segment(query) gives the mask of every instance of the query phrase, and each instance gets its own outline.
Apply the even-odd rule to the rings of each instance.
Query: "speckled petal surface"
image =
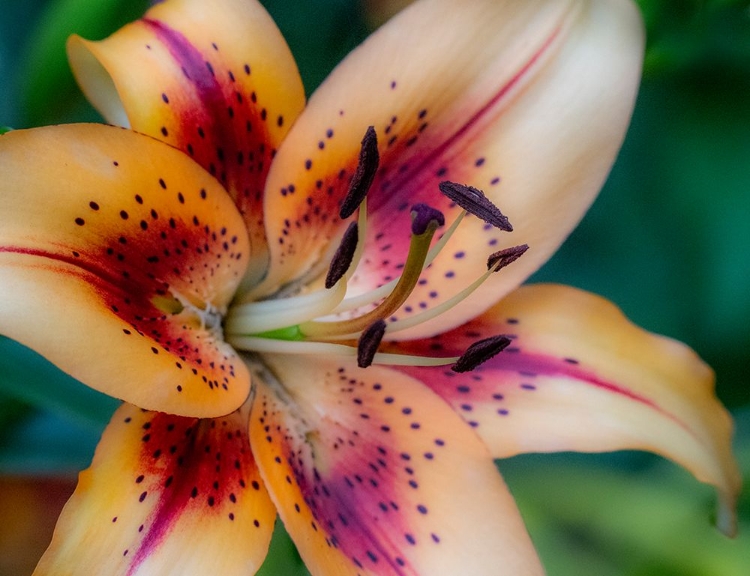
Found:
[[[346,59],[317,90],[278,153],[267,182],[266,211],[287,213],[288,221],[269,222],[268,234],[275,267],[267,279],[270,288],[299,274],[315,259],[339,228],[337,209],[355,168],[361,139],[370,124],[377,130],[381,164],[368,198],[368,245],[361,265],[349,284],[353,295],[397,276],[408,248],[410,206],[421,201],[443,210],[450,221],[457,211],[438,190],[439,181],[448,180],[481,188],[508,217],[515,230],[511,235],[469,217],[426,273],[409,302],[415,313],[423,301],[428,308],[458,292],[483,272],[487,255],[501,248],[527,243],[531,247],[521,260],[486,283],[475,296],[428,324],[408,330],[403,336],[414,337],[461,324],[516,286],[550,256],[580,219],[603,183],[626,130],[639,80],[643,40],[639,11],[629,0],[478,0],[470,3],[451,0],[421,0],[387,23]],[[396,316],[409,315],[404,308]]]
[[[362,371],[354,365],[305,357],[292,362],[282,357],[264,356],[268,371],[258,379],[258,394],[251,413],[251,443],[262,475],[283,520],[310,571],[317,576],[334,574],[421,575],[429,574],[528,575],[543,573],[513,500],[502,481],[485,446],[451,409],[421,383],[387,368],[373,366]],[[274,382],[284,382],[284,393]]]
[[[171,0],[155,6],[140,20],[123,28],[104,41],[91,43],[74,36],[69,42],[68,50],[72,68],[87,97],[111,123],[129,126],[180,148],[221,181],[237,203],[249,230],[254,257],[249,273],[259,277],[266,270],[267,260],[263,222],[262,192],[270,164],[278,146],[304,105],[304,91],[294,60],[283,38],[268,14],[256,0]]]
[[[261,480],[249,446],[247,432],[248,407],[222,418],[201,420],[145,411],[126,404],[115,413],[99,444],[91,467],[80,475],[78,486],[59,519],[52,542],[37,568],[35,575],[136,575],[159,574],[242,576],[255,573],[265,557],[272,533],[276,513]]]
[[[401,343],[401,349],[419,353],[448,353],[459,351],[483,336],[504,333],[513,339],[511,346],[472,372],[459,374],[443,369],[403,369],[423,381],[447,401],[477,431],[497,458],[528,452],[574,451],[591,452],[631,449],[648,450],[666,456],[688,469],[700,480],[717,487],[722,505],[718,521],[720,529],[732,533],[734,506],[741,481],[731,451],[732,419],[714,395],[714,373],[686,346],[673,340],[649,333],[630,323],[613,304],[595,295],[567,287],[552,285],[532,285],[519,288],[476,320],[445,334],[419,342]]]
[[[39,352],[63,370],[93,388],[145,408],[192,416],[215,416],[231,412],[243,403],[249,391],[249,376],[231,348],[222,341],[217,314],[225,309],[246,268],[250,249],[242,220],[233,203],[214,179],[182,153],[154,139],[119,128],[97,125],[71,125],[10,132],[0,137],[0,196],[3,206],[0,223],[0,332]]]

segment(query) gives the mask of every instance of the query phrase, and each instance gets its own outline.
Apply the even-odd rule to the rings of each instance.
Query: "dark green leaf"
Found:
[[[69,35],[76,33],[90,39],[102,39],[124,24],[140,17],[149,3],[145,0],[55,0],[47,5],[34,31],[27,40],[26,51],[21,58],[22,107],[26,125],[39,125],[53,123],[60,119],[79,116],[81,112],[81,97],[67,63],[65,43]]]
[[[31,350],[5,337],[0,337],[0,391],[3,395],[20,400],[30,405],[54,412],[65,416],[72,420],[98,429],[107,422],[115,408],[119,405],[119,401],[92,390],[59,370],[53,365]]]
[[[17,423],[0,431],[0,475],[53,475],[57,476],[76,473],[89,465],[99,438],[99,431],[77,425],[50,412],[30,412]]]

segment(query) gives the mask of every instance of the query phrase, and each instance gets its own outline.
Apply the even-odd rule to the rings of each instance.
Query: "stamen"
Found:
[[[343,236],[337,241],[331,241],[324,254],[310,269],[297,279],[291,283],[281,288],[273,297],[279,299],[284,298],[289,294],[295,294],[307,287],[318,286],[319,282],[322,277],[330,267],[330,263],[339,249]],[[359,207],[358,220],[358,237],[362,238],[366,237],[367,225],[367,202],[366,198]],[[364,251],[364,242],[358,242],[349,268],[345,274],[348,280],[356,269]]]
[[[444,181],[439,184],[440,191],[446,196],[468,212],[476,216],[482,220],[502,230],[510,232],[513,229],[507,217],[486,197],[482,191],[472,187],[448,181]]]
[[[263,353],[298,354],[335,355],[352,357],[356,355],[356,349],[351,346],[335,343],[311,341],[287,340],[250,336],[229,335],[227,342],[235,349]]]
[[[362,333],[358,341],[357,352],[357,363],[360,368],[366,368],[371,365],[376,353],[385,333],[386,327],[386,321],[379,319],[366,329]]]
[[[278,298],[233,305],[225,322],[225,329],[228,333],[239,335],[266,333],[294,326],[294,333],[297,333],[296,324],[303,322],[308,322],[315,318],[325,317],[341,304],[346,292],[346,282],[339,282],[340,278],[331,277],[334,260],[338,260],[336,267],[341,266],[341,275],[349,277],[359,261],[363,251],[363,244],[351,236],[358,236],[366,230],[367,214],[367,203],[365,199],[360,207],[357,223],[349,226],[335,252],[329,259],[332,260],[326,280],[333,280],[330,286],[326,283],[326,288],[291,296],[282,295]],[[322,276],[323,270],[316,266],[287,288],[292,292]],[[348,264],[344,266],[346,255],[339,255],[340,251],[354,249]]]
[[[530,247],[526,244],[508,248],[495,252],[488,257],[487,264],[487,269],[496,271],[505,267],[521,257]]]
[[[346,284],[341,282],[336,284],[329,290],[320,290],[287,298],[260,301],[233,306],[226,317],[224,328],[226,333],[235,335],[264,333],[293,326],[327,314],[342,301],[346,291]]]
[[[454,372],[461,373],[470,371],[493,357],[510,345],[511,340],[505,336],[499,335],[478,341],[471,345],[451,368]]]
[[[354,175],[350,184],[350,188],[342,203],[339,215],[342,220],[347,218],[352,215],[362,202],[373,182],[379,165],[379,156],[376,131],[373,126],[369,126],[362,140],[358,164]]]
[[[494,273],[521,257],[528,247],[526,244],[497,252],[498,257],[493,259],[494,253],[488,260],[488,270],[468,286],[448,299],[426,310],[395,321],[389,324],[389,332],[401,331],[423,323],[436,317],[451,309],[470,295],[477,289]],[[503,258],[502,253],[509,253],[510,255]]]
[[[349,226],[344,234],[340,244],[333,257],[325,280],[325,285],[326,289],[332,288],[347,272],[352,262],[358,242],[358,226],[357,222],[352,222]]]
[[[251,336],[240,336],[234,335],[227,338],[227,342],[236,349],[250,352],[311,355],[332,355],[353,357],[357,356],[357,349],[350,345],[338,343],[313,341],[285,340]],[[372,364],[383,364],[395,366],[443,366],[456,363],[460,358],[454,356],[450,357],[421,356],[408,354],[388,353],[375,353]]]

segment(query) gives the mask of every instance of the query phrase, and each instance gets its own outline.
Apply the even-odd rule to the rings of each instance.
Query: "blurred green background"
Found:
[[[717,371],[719,395],[738,421],[736,448],[747,481],[750,476],[750,222],[750,3],[746,0],[640,0],[649,34],[643,82],[630,132],[609,180],[596,204],[562,249],[533,279],[572,284],[601,294],[616,302],[635,323],[689,343]],[[750,573],[750,501],[746,493],[740,501],[741,537],[731,542],[710,527],[714,494],[675,466],[647,454],[621,453],[610,455],[521,456],[499,464],[524,515],[550,576],[580,575],[745,576]],[[147,3],[142,0],[3,0],[0,16],[0,126],[22,127],[99,118],[81,97],[68,70],[62,45],[69,32],[99,39],[140,14]],[[0,336],[0,476],[71,477],[88,464],[100,432],[117,403],[78,384],[29,351]],[[296,56],[309,94],[341,58],[404,1],[394,0],[269,0],[263,2],[279,24]],[[306,574],[285,534],[279,530],[263,574]],[[16,574],[7,560],[0,564],[0,574]]]

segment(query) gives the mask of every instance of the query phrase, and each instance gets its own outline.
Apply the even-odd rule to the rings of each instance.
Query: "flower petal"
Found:
[[[251,441],[260,469],[286,527],[312,574],[539,574],[543,573],[514,503],[483,444],[443,402],[418,382],[382,366],[361,370],[354,365],[310,358],[291,363],[282,357],[264,356],[268,370],[258,378],[258,394],[251,415]]]
[[[304,91],[294,60],[280,32],[260,4],[253,0],[172,0],[154,6],[141,20],[125,27],[104,41],[92,43],[72,36],[68,47],[71,66],[87,97],[111,123],[124,125],[167,142],[188,153],[222,182],[234,199],[244,218],[250,234],[254,258],[251,274],[262,275],[267,265],[262,206],[262,193],[267,173],[276,149],[304,105]]]
[[[730,449],[732,428],[731,418],[714,396],[714,374],[690,349],[676,341],[651,334],[630,323],[614,305],[599,297],[566,286],[532,285],[518,289],[474,321],[441,336],[419,342],[401,343],[400,349],[414,353],[449,353],[463,349],[471,342],[487,334],[510,334],[513,344],[474,371],[464,374],[438,369],[403,369],[409,374],[422,380],[452,405],[480,434],[496,458],[506,457],[525,452],[574,451],[591,452],[630,449],[648,450],[666,456],[690,470],[699,480],[715,485],[720,493],[719,527],[730,534],[734,529],[734,506],[741,481]]]
[[[526,244],[532,248],[516,264],[491,278],[474,296],[437,320],[406,332],[411,336],[436,332],[440,326],[456,326],[487,307],[520,283],[551,255],[580,219],[603,183],[624,135],[638,84],[643,45],[642,27],[637,8],[627,0],[534,1],[490,0],[462,3],[451,0],[425,0],[414,4],[383,27],[339,66],[314,95],[277,155],[267,184],[266,212],[292,214],[288,221],[269,222],[268,234],[273,266],[267,281],[269,287],[287,282],[310,266],[339,228],[337,209],[356,165],[360,140],[370,124],[378,133],[381,165],[368,198],[368,245],[361,265],[349,284],[353,293],[363,292],[399,274],[409,243],[409,208],[419,201],[443,210],[450,221],[457,210],[438,190],[438,182],[449,180],[481,188],[508,217],[515,231],[509,235],[472,217],[465,221],[433,264],[410,300],[416,312],[423,301],[428,308],[458,292],[483,272],[487,256],[501,247]]]
[[[145,411],[126,404],[115,413],[99,444],[91,468],[81,473],[77,489],[59,519],[53,539],[35,574],[153,574],[158,573],[243,575],[255,573],[265,557],[273,529],[275,510],[262,483],[248,443],[247,427],[248,407],[217,420],[201,420]]]
[[[209,325],[227,305],[246,268],[249,250],[243,223],[231,201],[214,179],[180,152],[153,139],[118,128],[95,125],[71,125],[5,133],[0,139],[0,193],[3,204],[0,226],[0,332],[28,346],[91,387],[140,406],[183,415],[214,416],[234,411],[247,397],[250,377],[232,349],[221,340],[220,328]]]

